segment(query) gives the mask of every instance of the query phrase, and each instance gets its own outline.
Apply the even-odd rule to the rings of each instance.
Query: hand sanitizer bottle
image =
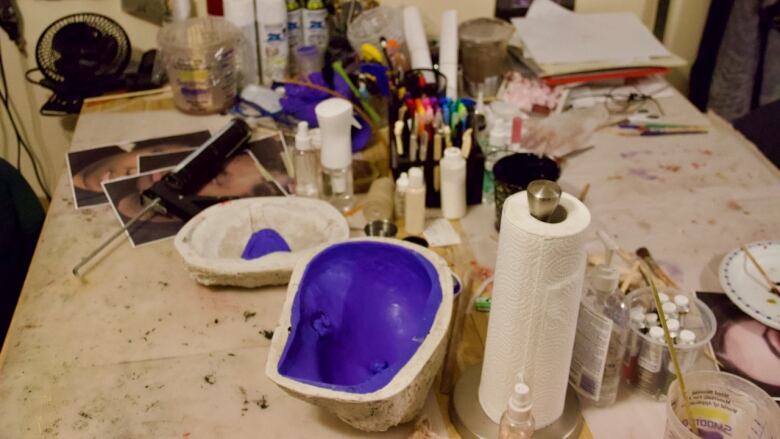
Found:
[[[607,258],[605,264],[596,267],[592,273],[588,289],[581,303],[569,380],[570,384],[582,395],[598,406],[610,406],[616,401],[627,340],[629,333],[629,311],[623,300],[622,294],[618,288],[619,277],[616,269],[610,266],[612,254],[617,247],[613,240],[605,233],[599,230],[598,235],[607,249]]]
[[[535,429],[534,420],[531,412],[532,404],[530,389],[526,384],[519,382],[514,385],[513,392],[508,402],[507,407],[500,420],[499,429],[499,439],[531,439]]]

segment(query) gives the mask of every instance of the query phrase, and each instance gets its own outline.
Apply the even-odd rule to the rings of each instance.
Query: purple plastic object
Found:
[[[254,232],[247,243],[242,253],[241,258],[247,260],[256,259],[271,253],[280,252],[290,252],[291,250],[289,246],[281,235],[273,229],[267,228]]]
[[[318,387],[353,393],[371,393],[387,385],[415,353],[429,333],[442,299],[441,286],[435,266],[422,255],[404,247],[385,243],[364,241],[332,245],[314,257],[305,269],[291,309],[291,332],[278,364],[278,372],[283,376]]]

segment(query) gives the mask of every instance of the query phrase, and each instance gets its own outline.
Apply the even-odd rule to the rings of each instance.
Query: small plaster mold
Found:
[[[351,426],[366,431],[384,431],[393,426],[413,420],[421,411],[436,374],[442,365],[453,304],[453,279],[446,262],[433,252],[414,244],[383,238],[361,238],[322,247],[297,265],[292,275],[279,323],[274,333],[266,365],[266,375],[291,395],[329,410]]]
[[[196,281],[205,285],[225,285],[245,287],[259,287],[267,285],[281,285],[287,283],[296,264],[306,253],[323,244],[343,241],[349,237],[349,227],[344,217],[328,203],[314,199],[290,197],[257,197],[230,201],[209,207],[187,222],[175,237],[175,247],[184,260],[190,274]],[[280,235],[290,248],[291,252],[274,252],[255,259],[243,259],[242,254],[252,234],[263,229],[271,229]]]

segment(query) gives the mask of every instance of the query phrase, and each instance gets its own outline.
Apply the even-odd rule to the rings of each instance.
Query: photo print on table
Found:
[[[142,154],[137,156],[137,167],[138,173],[141,173],[170,168],[176,166],[190,154],[193,150],[184,150],[184,151],[147,154]]]
[[[247,151],[239,153],[229,160],[222,171],[195,194],[200,197],[231,198],[241,198],[261,196],[279,196],[283,195],[276,185],[264,178],[253,155]],[[122,226],[126,225],[132,218],[142,211],[141,193],[163,177],[170,169],[153,171],[105,182],[103,186],[106,195],[114,211]],[[183,221],[175,217],[153,213],[149,213],[130,228],[127,233],[132,245],[137,246],[173,237],[183,225]]]
[[[776,401],[780,401],[780,332],[763,324],[746,314],[730,301],[726,294],[716,293],[696,292],[697,297],[706,303],[716,317],[716,332],[711,343],[715,356],[720,364],[719,370],[740,376],[752,382],[765,391]]]
[[[102,189],[103,182],[137,174],[137,157],[142,154],[150,154],[181,151],[189,151],[206,142],[211,136],[207,130],[185,134],[149,139],[121,145],[105,146],[67,153],[67,160],[74,200],[76,208],[88,207],[103,204],[108,201]]]
[[[268,172],[265,175],[269,185],[273,185],[279,195],[288,195],[294,193],[292,173],[288,168],[289,164],[287,148],[283,142],[281,133],[258,140],[250,141],[246,147],[261,167],[261,172]]]

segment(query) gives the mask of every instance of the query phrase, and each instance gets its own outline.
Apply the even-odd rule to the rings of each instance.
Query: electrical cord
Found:
[[[2,54],[2,50],[0,47],[0,79],[2,82],[3,90],[0,94],[0,98],[6,110],[17,140],[17,168],[21,173],[21,153],[23,149],[30,159],[36,180],[48,201],[51,201],[51,196],[43,177],[42,165],[36,155],[25,140],[20,131],[12,111],[10,103],[10,91],[8,87],[6,73],[4,67],[4,62]]]

